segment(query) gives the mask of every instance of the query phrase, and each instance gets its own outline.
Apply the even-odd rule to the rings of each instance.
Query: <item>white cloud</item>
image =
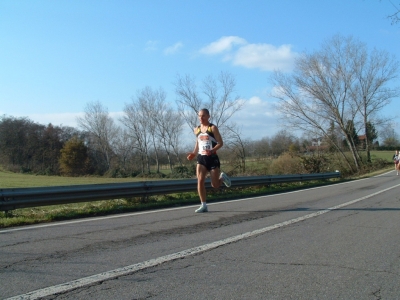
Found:
[[[248,104],[253,105],[258,105],[262,103],[262,101],[260,97],[256,96],[253,97],[252,97],[248,100]]]
[[[234,45],[246,45],[247,43],[248,42],[244,39],[236,36],[229,36],[227,37],[223,37],[216,41],[201,49],[200,50],[201,53],[210,55],[217,54],[227,51],[230,51]]]
[[[253,96],[247,100],[242,111],[249,117],[258,116],[262,117],[269,116],[276,116],[279,114],[276,110],[274,106],[274,102],[273,100],[267,101],[269,100],[264,100],[257,96]]]
[[[232,59],[233,64],[241,66],[248,68],[258,68],[264,71],[272,71],[278,69],[285,71],[289,71],[293,64],[293,60],[296,55],[291,50],[291,45],[284,45],[277,47],[267,44],[250,44],[239,48],[235,54]]]
[[[222,60],[225,62],[230,61],[233,65],[259,69],[263,71],[272,71],[278,69],[285,71],[290,71],[293,65],[294,59],[297,55],[297,53],[292,51],[291,45],[286,45],[276,46],[269,44],[250,44],[245,39],[235,36],[230,36],[228,37],[223,37],[216,41],[201,49],[200,48],[200,53],[208,55],[212,55],[223,54]]]
[[[245,104],[241,110],[235,114],[233,122],[234,121],[241,129],[243,137],[254,140],[258,140],[264,137],[272,137],[281,129],[279,120],[281,116],[274,106],[274,100],[266,100],[256,96],[254,96],[246,100]]]
[[[181,48],[183,47],[183,43],[179,42],[178,42],[173,45],[164,49],[164,54],[167,55],[171,55],[175,53]]]

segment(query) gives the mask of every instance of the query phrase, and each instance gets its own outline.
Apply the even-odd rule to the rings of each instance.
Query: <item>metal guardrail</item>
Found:
[[[197,190],[197,179],[191,179],[187,180],[148,181],[125,183],[82,185],[28,188],[16,188],[0,189],[0,211],[8,211],[20,208],[43,206],[72,203],[114,199],[122,198],[137,197],[193,191]],[[268,176],[240,177],[235,177],[231,178],[233,187],[248,186],[267,185],[279,183],[283,183],[307,181],[328,179],[341,177],[339,172],[334,172],[330,173],[306,174],[290,175]],[[206,188],[211,188],[210,180],[206,180]]]

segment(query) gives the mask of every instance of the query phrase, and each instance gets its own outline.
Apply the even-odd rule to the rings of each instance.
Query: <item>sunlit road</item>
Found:
[[[0,230],[0,298],[29,299],[282,299],[400,299],[400,177],[391,172],[377,177],[296,192],[210,204],[208,213],[194,214],[197,206],[34,226]]]

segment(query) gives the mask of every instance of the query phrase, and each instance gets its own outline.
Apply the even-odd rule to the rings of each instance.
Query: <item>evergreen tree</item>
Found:
[[[71,176],[75,176],[84,175],[88,171],[89,163],[88,154],[88,150],[83,141],[75,137],[65,143],[64,147],[61,150],[61,155],[59,160],[60,168],[61,173],[65,175]]]

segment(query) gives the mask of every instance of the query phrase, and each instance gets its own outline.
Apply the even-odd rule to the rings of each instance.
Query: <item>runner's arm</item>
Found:
[[[214,135],[215,141],[216,139],[217,143],[211,150],[212,153],[217,153],[215,152],[223,146],[223,140],[221,135],[217,126],[213,125],[211,128]]]
[[[197,154],[199,149],[197,148],[199,147],[198,144],[198,140],[196,139],[195,147],[194,148],[193,152],[191,152],[187,153],[187,158],[188,160],[192,160],[196,155]],[[194,132],[195,134],[196,132],[195,133],[196,128],[195,127]]]

